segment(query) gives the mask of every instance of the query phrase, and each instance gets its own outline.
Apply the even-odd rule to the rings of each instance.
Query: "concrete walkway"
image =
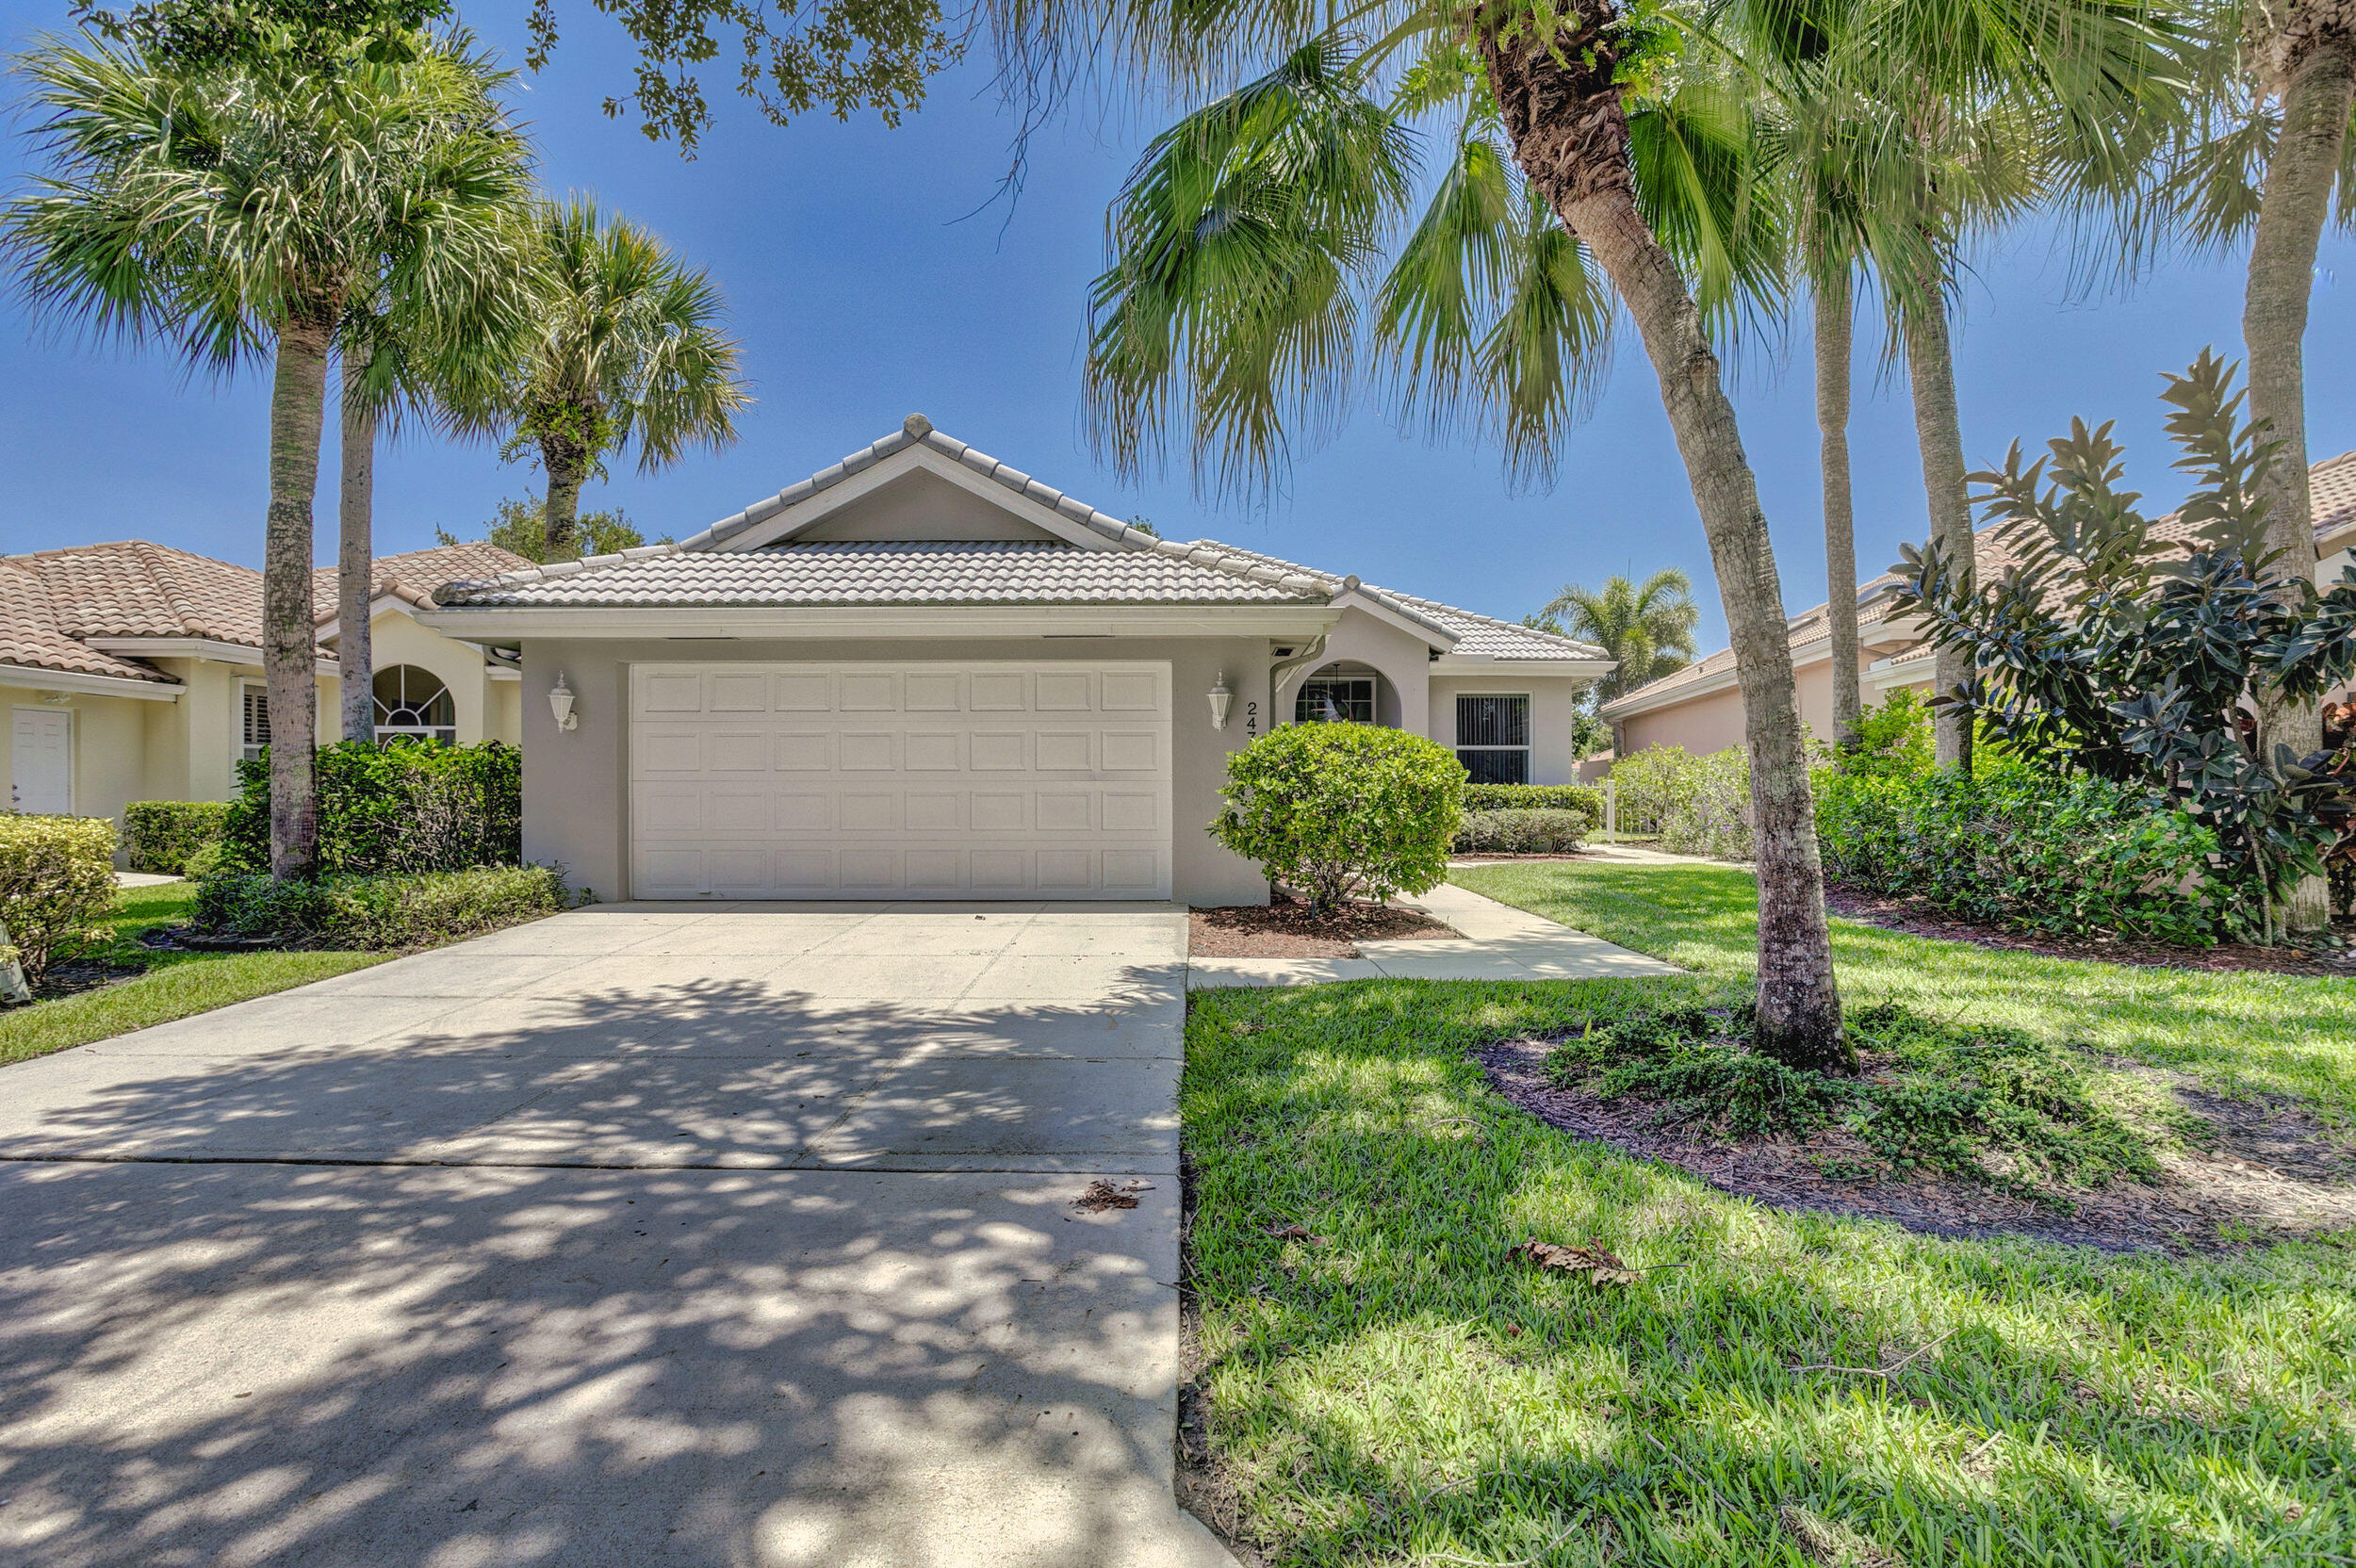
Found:
[[[1232,1560],[1171,1498],[1178,1340],[1178,1125],[1186,916],[1170,906],[633,906],[596,907],[0,1070],[0,1560],[16,1568],[280,1564],[322,1568],[1232,1568]],[[1085,1212],[1072,1200],[1100,1177],[1138,1206]]]
[[[1445,882],[1425,894],[1398,901],[1423,909],[1456,929],[1466,939],[1421,939],[1361,941],[1359,958],[1190,958],[1186,981],[1189,988],[1245,986],[1298,986],[1372,978],[1531,981],[1666,976],[1686,972],[1676,967]]]

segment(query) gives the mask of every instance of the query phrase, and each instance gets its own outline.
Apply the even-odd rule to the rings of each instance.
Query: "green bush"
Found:
[[[1269,879],[1307,894],[1314,909],[1329,910],[1355,893],[1380,902],[1397,891],[1421,892],[1443,880],[1449,847],[1460,822],[1465,770],[1447,747],[1406,731],[1359,724],[1294,724],[1281,727],[1229,759],[1222,809],[1207,830],[1230,850],[1260,863]]]
[[[1601,790],[1588,785],[1531,785],[1466,783],[1464,794],[1464,808],[1467,811],[1530,810],[1567,810],[1583,812],[1591,824],[1601,822],[1603,814],[1603,797]]]
[[[1930,710],[1913,691],[1903,688],[1890,693],[1881,704],[1861,712],[1854,741],[1834,753],[1841,771],[1854,776],[1908,778],[1925,776],[1935,765],[1935,739]]]
[[[495,742],[469,747],[401,740],[382,746],[353,741],[319,750],[319,848],[321,872],[355,874],[440,872],[484,865],[512,865],[520,861],[520,751]],[[267,755],[239,764],[240,796],[230,810],[223,838],[225,865],[236,870],[268,869],[270,813]]]
[[[113,825],[107,819],[0,813],[0,923],[6,929],[0,939],[0,961],[11,959],[21,966],[28,982],[36,984],[54,961],[112,939],[111,929],[99,923],[115,901],[113,858],[118,844]]]
[[[1677,746],[1649,746],[1615,762],[1612,773],[1616,793],[1616,828],[1622,835],[1659,836],[1662,848],[1678,853],[1747,860],[1753,854],[1749,811],[1749,770],[1747,754],[1736,747],[1699,757]]]
[[[2211,872],[2217,834],[2138,787],[2084,776],[2059,777],[2019,760],[2003,760],[1969,778],[1951,769],[1912,776],[1857,776],[1832,765],[1814,774],[1818,830],[1826,874],[1840,883],[1880,894],[1916,896],[1966,918],[2053,934],[2111,934],[2159,941],[2206,946],[2233,933],[2234,891]]]
[[[429,945],[557,912],[568,906],[569,898],[560,874],[547,866],[477,868],[414,874],[328,874],[310,881],[274,879],[265,873],[225,871],[200,883],[190,918],[195,928],[212,935],[273,938],[288,943],[359,949],[380,949]]]
[[[1466,810],[1452,843],[1455,854],[1559,854],[1579,850],[1594,820],[1582,811],[1564,809]]]
[[[123,811],[125,847],[131,871],[175,875],[186,874],[190,855],[222,839],[231,807],[227,802],[198,801],[150,801],[128,803]]]

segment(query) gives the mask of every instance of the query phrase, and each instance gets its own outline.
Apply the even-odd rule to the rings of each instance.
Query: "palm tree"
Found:
[[[542,287],[534,320],[511,368],[467,399],[462,424],[507,434],[510,450],[532,449],[546,472],[545,547],[550,560],[572,554],[581,487],[610,455],[635,442],[642,473],[665,467],[691,447],[722,448],[736,438],[732,416],[751,400],[739,373],[739,346],[721,331],[722,303],[716,287],[703,270],[686,269],[650,231],[579,199],[544,204],[540,220]]]
[[[2355,138],[2349,128],[2356,103],[2356,10],[2330,0],[2233,0],[2195,8],[2201,24],[2185,54],[2203,90],[2166,172],[2164,215],[2198,248],[2215,250],[2250,239],[2243,319],[2250,411],[2281,446],[2263,485],[2270,519],[2269,545],[2281,553],[2284,580],[2312,580],[2316,565],[2305,428],[2303,345],[2320,237],[2327,223],[2356,220]],[[2322,709],[2315,702],[2286,700],[2268,705],[2265,717],[2269,737],[2304,757],[2323,747]],[[2324,878],[2304,879],[2285,906],[2285,924],[2294,931],[2315,931],[2329,923],[2329,890]]]
[[[1611,576],[1600,590],[1567,584],[1541,612],[1542,623],[1603,649],[1616,662],[1616,668],[1595,686],[1597,703],[1609,702],[1689,664],[1698,653],[1693,636],[1700,612],[1693,600],[1691,579],[1679,568],[1663,568],[1649,575],[1640,586],[1624,576]]]
[[[1137,70],[1191,90],[1245,59],[1275,57],[1275,68],[1199,109],[1153,141],[1110,218],[1112,263],[1095,286],[1089,368],[1091,425],[1123,468],[1153,459],[1172,419],[1186,418],[1199,483],[1243,489],[1282,466],[1290,416],[1316,429],[1338,416],[1354,379],[1354,342],[1365,318],[1398,369],[1388,379],[1402,407],[1435,429],[1475,422],[1496,433],[1517,477],[1549,473],[1556,441],[1598,375],[1614,291],[1644,340],[1712,551],[1744,698],[1759,852],[1761,1045],[1793,1064],[1843,1068],[1853,1060],[1840,1019],[1779,578],[1709,327],[1772,285],[1774,191],[1739,177],[1754,130],[1741,93],[1706,59],[1665,74],[1663,41],[1608,4],[1517,17],[1446,8],[1404,5],[1352,12],[1373,46],[1297,9],[1221,3],[1177,11],[1137,3],[1110,18],[1091,13],[1090,41],[1125,41]],[[1419,172],[1413,126],[1440,122],[1447,162],[1419,215],[1408,212]],[[1074,13],[1046,7],[1037,20],[1050,29]],[[1384,271],[1394,221],[1407,229]]]
[[[529,191],[528,151],[489,93],[498,77],[460,35],[370,57],[355,43],[322,68],[264,62],[186,72],[142,48],[48,41],[20,62],[44,115],[37,130],[52,170],[0,215],[0,239],[37,309],[103,335],[174,342],[195,361],[225,371],[264,351],[273,358],[264,597],[273,874],[308,875],[317,859],[312,514],[330,355],[349,311],[372,288],[401,315],[418,319],[466,316],[492,282],[521,265],[510,215]]]

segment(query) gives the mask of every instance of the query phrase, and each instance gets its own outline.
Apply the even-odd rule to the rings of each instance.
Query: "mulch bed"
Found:
[[[1883,1178],[1841,1173],[1869,1170],[1877,1164],[1873,1152],[1841,1127],[1820,1129],[1805,1140],[1733,1140],[1709,1127],[1655,1127],[1662,1107],[1632,1097],[1605,1102],[1585,1087],[1556,1088],[1542,1071],[1550,1042],[1526,1038],[1500,1042],[1475,1053],[1490,1084],[1511,1102],[1558,1129],[1677,1167],[1720,1190],[1780,1208],[1888,1219],[1916,1231],[1958,1238],[2012,1234],[2113,1250],[2191,1250],[2356,1226],[2356,1152],[2302,1110],[2279,1100],[2242,1102],[2211,1095],[2177,1075],[2150,1070],[2216,1131],[2212,1148],[2160,1154],[2164,1179],[2151,1185],[2130,1181],[2072,1192],[2070,1212],[1964,1180],[1925,1173]]]
[[[1281,902],[1264,906],[1200,907],[1190,910],[1190,953],[1206,957],[1357,957],[1359,940],[1462,938],[1454,929],[1417,911],[1394,905],[1351,904],[1327,917],[1313,916],[1305,904]]]
[[[2317,977],[2356,978],[2356,946],[2343,949],[2225,943],[2203,949],[2102,937],[2058,937],[2011,930],[1961,919],[1912,899],[1888,897],[1828,885],[1825,893],[1827,910],[1841,918],[1915,935],[1968,942],[1988,948],[2030,953],[2045,956],[2136,966],[2213,972],[2262,972]],[[2334,923],[2344,939],[2356,939],[2356,926],[2344,921]]]

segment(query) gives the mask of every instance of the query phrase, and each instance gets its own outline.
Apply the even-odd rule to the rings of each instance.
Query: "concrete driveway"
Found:
[[[473,1565],[1209,1568],[1233,1561],[1171,1499],[1179,1200],[1176,1168],[1186,917],[1171,906],[618,906],[585,910],[0,1071],[0,1560],[23,1566],[301,1563],[305,1568],[469,1568]],[[1135,1193],[1138,1207],[1085,1212],[1072,1200],[1095,1177]]]

